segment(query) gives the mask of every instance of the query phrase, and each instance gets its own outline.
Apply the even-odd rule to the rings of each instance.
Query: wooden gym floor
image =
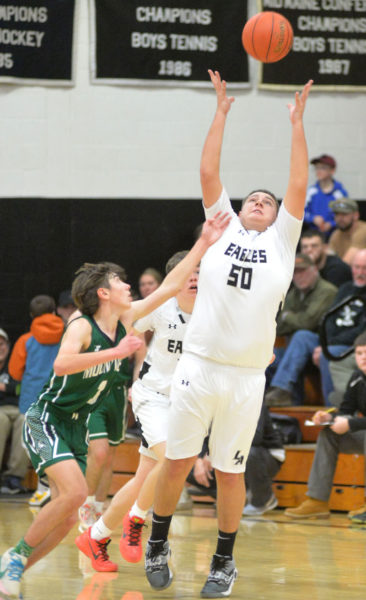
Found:
[[[238,533],[235,554],[239,575],[231,597],[238,600],[364,600],[366,592],[366,529],[351,527],[345,513],[333,513],[330,519],[293,522],[284,517],[282,509],[277,509],[261,517],[243,517]],[[173,584],[166,591],[156,592],[149,587],[144,575],[143,563],[131,564],[124,562],[120,556],[118,548],[120,529],[113,536],[110,551],[111,558],[119,564],[119,572],[115,574],[96,573],[90,566],[90,561],[76,549],[73,541],[78,533],[76,526],[59,546],[26,573],[23,585],[24,600],[147,600],[199,598],[199,593],[207,575],[210,558],[215,549],[216,535],[215,507],[195,504],[192,510],[177,513],[173,521],[170,539],[172,554],[171,564],[174,572]],[[0,553],[19,539],[32,521],[33,515],[25,499],[17,499],[0,502]],[[148,536],[149,527],[144,532],[144,544]]]

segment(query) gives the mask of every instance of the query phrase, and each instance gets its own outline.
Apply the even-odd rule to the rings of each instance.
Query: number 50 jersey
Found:
[[[233,209],[224,188],[216,204],[206,210],[206,218],[211,217],[219,211],[228,211],[233,215],[230,223],[219,240],[208,249],[201,262],[198,292],[193,312],[185,338],[184,350],[220,363],[247,368],[265,369],[268,365],[272,355],[276,332],[276,315],[283,302],[293,276],[295,253],[301,230],[302,222],[289,214],[282,203],[276,221],[263,232],[245,229]]]

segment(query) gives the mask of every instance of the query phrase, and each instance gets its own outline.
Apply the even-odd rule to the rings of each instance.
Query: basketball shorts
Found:
[[[149,457],[156,459],[154,452],[149,449],[160,443],[166,442],[168,429],[168,416],[170,403],[169,397],[149,389],[142,384],[141,380],[136,380],[132,387],[132,405],[135,416],[141,427],[142,435],[142,441],[140,449],[140,453]]]
[[[91,412],[88,422],[88,433],[89,441],[100,439],[108,439],[109,446],[117,446],[124,440],[127,403],[126,400],[126,388],[122,385],[117,387],[113,387],[107,396],[103,398],[95,410]]]
[[[87,437],[87,428],[84,420],[72,420],[70,417],[64,420],[44,410],[44,406],[34,403],[27,411],[23,428],[23,442],[35,470],[39,477],[44,476],[45,469],[59,462],[72,459],[76,460],[84,474],[86,470],[86,460],[88,447],[86,439]]]
[[[225,472],[232,473],[244,472],[246,462],[259,417],[263,400],[265,381],[264,371],[259,369],[247,369],[221,364],[184,352],[174,374],[170,396],[171,404],[169,414],[167,448],[166,456],[171,459],[181,459],[195,456],[201,451],[204,438],[210,431],[209,442],[209,453],[213,467]]]

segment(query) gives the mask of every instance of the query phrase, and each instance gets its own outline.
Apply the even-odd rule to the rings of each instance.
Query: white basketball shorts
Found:
[[[263,369],[248,369],[225,365],[187,353],[183,353],[175,372],[171,389],[167,447],[166,456],[171,459],[181,459],[195,456],[201,451],[204,438],[211,428],[209,442],[209,452],[213,467],[225,472],[233,473],[244,472],[247,458],[254,435],[262,406],[265,383],[265,377]]]
[[[168,429],[168,415],[170,403],[169,397],[149,389],[142,384],[141,380],[136,380],[132,387],[132,406],[135,417],[140,422],[143,438],[143,442],[140,448],[140,453],[152,458],[156,459],[156,455],[149,449],[162,442],[166,442]]]

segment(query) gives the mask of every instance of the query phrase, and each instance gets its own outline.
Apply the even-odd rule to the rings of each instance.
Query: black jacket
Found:
[[[351,304],[344,307],[338,311],[327,320],[326,328],[328,345],[341,345],[352,346],[356,337],[366,329],[366,317],[364,305],[360,301],[354,300]],[[351,296],[358,295],[366,299],[366,286],[362,287],[355,286],[353,282],[347,282],[341,285],[333,302],[332,307]]]
[[[0,406],[9,405],[13,405],[18,406],[18,402],[19,398],[16,395],[16,383],[11,377],[8,373],[8,364],[6,363],[0,371],[0,382],[5,384],[5,392],[0,391]]]
[[[351,415],[349,422],[350,430],[352,432],[366,429],[366,377],[361,370],[356,369],[352,374],[347,386],[343,401],[340,406],[338,414],[341,416],[346,415]],[[358,412],[364,416],[356,416]]]

